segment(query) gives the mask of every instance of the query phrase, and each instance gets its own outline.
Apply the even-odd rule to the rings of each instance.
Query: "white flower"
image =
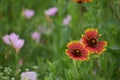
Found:
[[[28,71],[30,72],[23,72],[21,75],[21,80],[37,80],[37,76],[36,72]]]

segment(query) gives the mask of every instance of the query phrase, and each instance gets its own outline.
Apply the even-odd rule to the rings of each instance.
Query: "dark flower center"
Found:
[[[82,3],[84,1],[82,0],[76,0],[77,3]]]
[[[77,3],[82,3],[82,1],[77,1]]]
[[[91,38],[88,42],[89,46],[90,46],[94,47],[97,43],[97,40],[92,38],[92,40]]]
[[[81,51],[79,49],[75,49],[73,52],[73,55],[76,57],[80,57],[81,55]]]

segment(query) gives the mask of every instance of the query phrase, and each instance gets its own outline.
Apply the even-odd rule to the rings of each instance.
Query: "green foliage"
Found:
[[[120,49],[120,36],[119,38],[120,32],[120,1],[118,0],[110,0],[112,1],[106,0],[93,0],[92,2],[88,3],[76,3],[71,0],[34,0],[36,1],[28,0],[0,0],[0,55],[0,77],[1,75],[0,80],[14,80],[13,77],[16,80],[20,80],[20,74],[28,69],[31,71],[33,71],[37,72],[38,76],[38,80],[120,80],[120,53],[119,55]],[[69,41],[76,40],[80,40],[81,36],[86,28],[97,28],[102,35],[102,40],[107,40],[108,44],[104,53],[96,57],[93,54],[88,61],[75,61],[69,58],[65,53],[66,46]],[[3,42],[2,38],[4,35],[12,33],[13,32],[17,33],[20,37],[21,38],[25,40],[25,44],[23,48],[20,50],[19,54],[16,55],[15,51],[12,47],[7,45]],[[51,24],[48,22],[45,15],[44,16],[44,11],[52,7],[55,6],[59,9],[57,15],[50,17],[52,20]],[[36,43],[31,37],[31,33],[35,31],[39,31],[41,33],[41,32],[38,28],[39,25],[41,25],[46,29],[45,33],[41,34],[41,37],[40,43]],[[35,10],[35,14],[32,18],[28,20],[23,17],[22,12],[24,8]],[[67,14],[71,15],[72,19],[71,23],[67,26],[62,26],[62,22],[64,18]],[[18,66],[18,61],[19,59],[23,59],[23,64],[22,66]],[[9,71],[6,73],[5,69]]]

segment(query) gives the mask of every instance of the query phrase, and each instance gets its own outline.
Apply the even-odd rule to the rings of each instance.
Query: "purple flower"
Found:
[[[65,26],[69,25],[72,19],[70,15],[68,15],[64,18],[63,23],[64,27]]]
[[[33,17],[35,13],[34,10],[25,9],[23,12],[23,16],[28,19],[32,18]]]
[[[6,35],[2,38],[4,42],[8,45],[12,45],[16,50],[17,54],[21,48],[22,48],[24,44],[24,40],[23,39],[19,39],[19,36],[17,34],[13,33],[9,34],[11,35]]]
[[[40,34],[40,33],[36,31],[31,34],[31,35],[34,40],[38,43],[40,40],[41,35]]]
[[[54,16],[57,12],[58,11],[57,7],[53,7],[45,11],[45,15],[50,16]]]
[[[37,76],[36,72],[28,71],[30,72],[23,72],[21,75],[21,80],[37,80]]]

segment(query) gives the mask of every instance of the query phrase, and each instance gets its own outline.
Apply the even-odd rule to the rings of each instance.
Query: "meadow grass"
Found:
[[[29,71],[35,71],[37,74],[37,80],[120,80],[120,1],[118,0],[110,0],[112,1],[106,0],[93,0],[92,2],[86,3],[76,3],[71,0],[34,0],[36,1],[30,0],[0,0],[0,55],[0,80],[20,80],[20,76],[22,72]],[[89,60],[87,61],[76,61],[70,58],[66,55],[65,50],[67,47],[67,43],[73,40],[80,40],[81,36],[87,28],[96,28],[102,36],[100,39],[103,40],[107,41],[107,45],[106,50],[103,54],[99,55],[91,55]],[[25,44],[24,44],[23,48],[21,48],[19,53],[17,55],[14,48],[8,45],[6,45],[2,39],[4,35],[13,33],[13,32],[19,35],[20,37],[21,38],[25,40]],[[52,7],[57,7],[58,11],[56,15],[52,16],[50,16],[50,18],[53,22],[49,22],[44,13],[44,11]],[[23,9],[30,9],[35,11],[35,15],[30,19],[25,19],[25,18],[22,13]],[[39,43],[35,42],[36,41],[32,39],[31,35],[33,31],[38,31],[41,35]],[[63,20],[68,14],[71,15],[72,19],[69,25],[65,26],[62,24]],[[21,65],[20,67],[18,62],[21,58],[23,61],[22,67]],[[43,26],[43,27],[45,31],[44,33],[41,27],[40,29],[39,26]]]

